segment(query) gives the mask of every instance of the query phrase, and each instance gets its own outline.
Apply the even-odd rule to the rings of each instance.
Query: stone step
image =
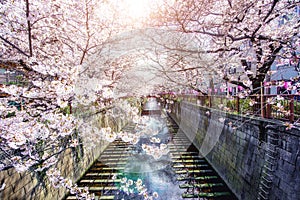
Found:
[[[103,196],[98,197],[100,196],[95,196],[95,200],[114,200],[115,199],[115,195],[101,195]],[[65,199],[68,200],[77,200],[79,199],[75,196],[69,196]]]
[[[187,159],[183,160],[174,160],[171,162],[176,163],[206,163],[206,160],[202,159],[194,159],[196,160],[192,159]]]
[[[121,179],[83,179],[78,183],[83,183],[88,184],[86,183],[92,184],[107,183],[120,183],[121,181]]]
[[[204,159],[202,158],[201,158],[197,155],[180,155],[182,156],[178,155],[179,156],[175,155],[177,156],[171,156],[172,159],[197,159],[195,158],[200,159]]]
[[[112,154],[110,153],[114,154],[118,153],[122,153],[129,152],[127,150],[129,149],[124,149],[120,150],[120,148],[118,149],[113,148],[115,149],[104,149],[106,150],[102,153],[105,154],[109,154],[107,153]]]
[[[209,165],[205,164],[183,164],[185,165],[181,164],[180,164],[173,165],[173,168],[198,168],[209,167]]]
[[[134,146],[131,144],[111,144],[106,148],[131,148]]]
[[[186,135],[183,134],[180,129],[177,130],[180,130],[180,132],[179,132],[173,136],[173,138],[182,139],[188,139]]]
[[[122,151],[122,152],[133,148],[125,147],[109,147],[105,149],[104,152],[107,151]]]
[[[106,158],[109,157],[107,158],[118,157],[116,158],[121,157],[127,157],[130,155],[123,153],[125,152],[121,153],[113,153],[109,152],[111,153],[103,153],[100,157],[100,161],[102,158]]]
[[[100,170],[124,170],[125,169],[124,165],[123,167],[105,167]]]
[[[104,195],[102,196],[101,196],[97,199],[100,200],[114,200],[115,198],[115,196],[113,195],[106,195],[108,196]]]
[[[118,142],[116,143],[112,143],[107,146],[132,146],[132,144],[130,143]]]
[[[129,143],[110,143],[112,144],[108,145],[108,147],[128,147],[133,145]]]
[[[227,192],[219,192],[209,193],[199,192],[201,193],[197,193],[189,194],[188,193],[182,194],[183,199],[184,198],[200,198],[198,197],[202,198],[200,197],[204,198],[207,197],[205,198],[209,198],[226,197],[231,196],[231,193]]]
[[[186,146],[190,146],[190,144],[191,144],[189,140],[182,140],[176,139],[172,139],[170,144],[173,145],[177,146],[176,145]]]
[[[91,193],[96,191],[111,190],[116,190],[120,189],[116,186],[105,186],[95,187],[91,186],[93,187],[88,187],[88,189]],[[79,189],[83,190],[86,188],[84,187],[78,187]]]
[[[183,141],[185,142],[177,141],[173,141],[172,145],[169,146],[172,147],[182,147],[187,148],[191,145],[187,143],[190,143],[188,142],[187,142]]]
[[[179,144],[190,144],[191,142],[187,139],[173,138],[172,137],[172,141],[176,144],[178,143]]]
[[[179,149],[185,151],[187,150],[188,146],[187,147],[183,146],[176,146],[178,147],[174,146],[168,146],[168,148],[173,150],[174,149]]]
[[[128,157],[123,157],[121,158],[105,158],[101,159],[101,162],[113,162],[116,161],[114,162],[119,161],[127,161],[128,159]]]
[[[119,142],[114,142],[109,144],[109,146],[114,145],[132,145],[128,142],[121,141]]]
[[[174,141],[174,144],[173,142],[171,146],[170,144],[170,148],[186,148],[186,149],[191,145],[182,144],[184,143]]]
[[[178,174],[192,174],[190,173],[197,174],[212,173],[214,172],[214,171],[210,169],[205,169],[207,170],[175,170],[175,173]]]
[[[105,162],[105,165],[111,166],[112,165],[126,165],[127,164],[127,160],[126,162],[122,161],[119,161],[115,162]]]
[[[110,166],[114,165],[112,166],[117,165],[126,165],[127,163],[127,161],[121,161],[115,160],[114,162],[112,161],[103,161],[100,163],[96,163],[92,166],[96,167],[94,166],[99,167]]]
[[[91,172],[93,173],[88,173],[84,175],[85,178],[92,177],[97,177],[110,176],[114,176],[121,175],[121,173],[115,172],[93,172],[95,173]]]
[[[184,148],[186,151],[190,145],[185,145],[180,142],[181,143],[177,142],[179,143],[175,142],[173,143],[175,144],[169,145],[167,146],[170,148],[174,148],[172,149],[177,148],[177,149],[180,148]]]
[[[99,167],[95,166],[93,167],[92,167],[88,170],[91,171],[113,171],[120,170],[124,170],[125,168],[124,166],[122,167],[119,166],[113,167],[104,166],[106,167]]]
[[[79,199],[75,196],[69,196],[65,199],[68,200],[76,200]]]
[[[130,152],[126,150],[104,150],[106,151],[102,152],[101,156],[104,155],[116,155],[125,154],[129,154]]]
[[[176,151],[178,152],[173,152],[171,153],[171,157],[176,156],[183,156],[181,155],[185,156],[189,156],[191,155],[195,156],[199,156],[199,153],[197,152],[192,152],[180,151],[182,152]]]
[[[175,137],[173,138],[187,139],[188,139],[186,135],[179,129],[177,129],[181,131],[179,132],[173,136]]]
[[[218,187],[222,187],[225,185],[222,183],[204,183],[202,184],[182,184],[178,186],[182,189],[187,188],[209,188]]]
[[[217,176],[198,176],[196,177],[177,177],[177,180],[180,181],[196,180],[197,181],[208,180],[212,180],[219,179],[219,177]]]
[[[187,152],[188,147],[176,147],[178,148],[174,147],[168,147],[169,150],[174,151]]]

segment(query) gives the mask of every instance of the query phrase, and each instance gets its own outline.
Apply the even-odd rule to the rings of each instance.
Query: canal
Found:
[[[200,156],[196,147],[192,144],[174,121],[164,112],[160,113],[160,108],[155,105],[155,101],[150,100],[148,104],[144,108],[142,120],[145,123],[135,124],[128,124],[122,131],[125,133],[131,133],[139,136],[139,140],[132,142],[117,139],[111,143],[77,183],[80,188],[88,188],[89,192],[94,194],[96,199],[100,200],[109,199],[130,200],[151,199],[170,200],[191,199],[214,200],[212,199],[229,200],[235,200],[236,198],[225,183],[204,158]],[[70,194],[65,200],[77,199]]]

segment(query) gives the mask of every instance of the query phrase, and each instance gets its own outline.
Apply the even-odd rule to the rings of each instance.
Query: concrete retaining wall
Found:
[[[43,174],[40,174],[32,172],[19,173],[12,169],[0,172],[0,185],[2,185],[1,182],[5,182],[6,186],[4,190],[0,192],[0,199],[7,200],[27,200],[31,199],[38,200],[55,200],[62,199],[67,193],[66,189],[63,188],[57,189],[51,186],[48,181]],[[86,148],[78,149],[75,151],[69,148],[60,155],[60,160],[56,167],[61,170],[61,175],[67,178],[71,178],[74,182],[79,179],[92,163],[99,157],[101,153],[107,146],[108,142],[101,140],[99,140],[94,148]],[[108,125],[113,125],[115,131],[119,130],[128,122],[124,119],[114,118],[110,118],[105,116],[101,114],[98,114],[91,119],[96,126],[101,127],[105,127]]]
[[[270,166],[272,170],[267,172],[273,177],[268,198],[272,200],[293,200],[300,199],[300,133],[298,129],[287,130],[282,122],[274,122],[256,118],[251,118],[228,114],[221,111],[205,108],[199,106],[188,102],[181,102],[170,106],[172,111],[171,115],[178,123],[189,138],[225,181],[238,198],[242,200],[252,200],[257,199],[260,191],[262,176],[266,176],[261,173],[267,169],[263,166]],[[267,156],[267,150],[271,142],[274,148],[274,162],[271,166],[266,164]]]

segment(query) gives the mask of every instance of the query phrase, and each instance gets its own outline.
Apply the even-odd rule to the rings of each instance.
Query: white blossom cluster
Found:
[[[51,152],[53,153],[61,151],[60,142],[63,138],[71,136],[73,134],[76,127],[76,119],[70,115],[64,115],[60,113],[40,113],[39,118],[33,118],[25,111],[20,111],[15,113],[15,117],[8,117],[1,120],[0,125],[1,135],[0,133],[1,146],[1,150],[5,152],[19,152],[10,156],[14,157],[7,157],[0,162],[8,167],[13,165],[17,171],[24,171],[33,165],[41,161],[44,163],[39,167],[45,168],[56,163],[55,155],[47,154]],[[17,154],[18,156],[12,156]]]
[[[109,87],[105,87],[105,85],[109,85],[110,83],[109,81],[101,80],[94,78],[85,79],[81,77],[79,77],[76,83],[75,92],[75,99],[74,104],[77,105],[77,104],[82,105],[90,105],[95,102],[98,101],[100,102],[109,99],[113,98],[113,91]]]
[[[125,142],[128,143],[135,144],[140,140],[139,135],[132,133],[122,131],[118,132],[116,132],[112,131],[110,127],[105,127],[107,128],[101,128],[101,130],[100,131],[103,139],[109,142],[112,142],[118,138],[119,138]]]
[[[83,188],[79,188],[77,185],[72,183],[72,180],[68,179],[63,177],[57,169],[53,168],[49,170],[48,169],[47,174],[49,180],[53,186],[53,187],[57,188],[64,187],[70,190],[70,193],[76,195],[77,199],[81,199],[90,200],[95,199],[94,194],[89,194],[88,188],[87,187]]]
[[[132,194],[137,194],[143,196],[145,200],[150,200],[157,199],[159,196],[157,192],[153,192],[151,196],[149,193],[146,187],[143,183],[143,181],[139,178],[135,181],[126,177],[123,177],[121,180],[120,190],[125,192],[127,195]]]
[[[109,120],[120,120],[129,122],[139,117],[139,112],[138,108],[131,104],[125,99],[120,99],[112,102],[111,106],[113,106],[113,108],[106,110],[106,121],[104,125],[101,125],[98,120],[99,120],[99,115],[92,115],[86,119],[82,119],[79,114],[78,120],[81,121],[78,129],[82,138],[83,143],[85,148],[94,148],[99,142],[103,141],[113,142],[115,139],[120,138],[125,142],[129,142],[135,145],[139,140],[139,135],[135,134],[125,131],[114,131],[109,125]],[[72,145],[78,144],[78,141],[74,140]]]
[[[114,89],[119,85],[125,85],[123,74],[136,60],[135,55],[123,55],[112,60],[110,56],[115,50],[110,49],[110,42],[114,43],[112,36],[125,28],[125,16],[129,17],[129,13],[117,13],[122,10],[117,1],[82,1],[74,0],[38,1],[6,0],[0,2],[0,61],[10,60],[22,60],[26,82],[20,85],[1,85],[0,91],[10,96],[0,100],[0,170],[13,167],[20,172],[30,169],[39,171],[46,170],[57,163],[59,153],[70,147],[74,148],[80,144],[80,138],[86,138],[85,142],[104,139],[111,142],[117,138],[135,144],[143,137],[151,137],[151,145],[143,144],[143,151],[157,159],[168,153],[167,147],[155,136],[163,129],[163,125],[156,119],[138,115],[138,109],[123,101],[115,101]],[[178,38],[168,35],[167,41],[172,43],[162,45],[170,48],[174,44],[176,48],[185,51],[169,51],[160,54],[157,48],[155,53],[158,66],[162,66],[157,75],[166,76],[168,81],[164,82],[159,90],[174,88],[179,90],[192,89],[203,92],[208,86],[207,76],[217,80],[225,76],[226,66],[231,65],[233,60],[246,59],[256,67],[252,71],[244,69],[244,78],[229,75],[226,80],[233,83],[238,82],[249,89],[238,94],[241,99],[247,97],[254,88],[255,83],[264,81],[257,78],[265,75],[276,57],[290,60],[292,65],[300,62],[296,51],[299,47],[299,14],[294,11],[299,2],[286,0],[278,1],[267,0],[263,1],[230,1],[224,0],[182,1],[178,0],[166,3],[166,17],[161,17],[155,24],[172,24],[172,30],[178,27],[182,32]],[[131,120],[136,123],[137,133],[131,133],[123,131],[116,133],[109,127],[99,127],[88,117],[103,110],[107,111],[107,115]],[[47,175],[54,184],[69,188],[77,194],[78,190],[71,187],[71,183],[62,178],[59,173],[50,170]],[[280,112],[289,115],[289,111],[284,108],[280,98],[266,100],[271,104]],[[102,53],[104,44],[109,44],[104,57]],[[289,89],[298,90],[300,85],[297,83]],[[94,58],[85,63],[88,55],[95,55]],[[29,2],[30,12],[26,13],[26,2]],[[70,112],[77,109],[78,119]],[[294,128],[292,124],[286,123],[286,129]],[[202,49],[213,54],[202,54]],[[192,39],[184,33],[193,33]],[[173,104],[173,100],[166,100],[169,105]],[[225,111],[231,110],[222,105]],[[33,47],[28,46],[31,39]],[[249,106],[257,103],[250,101]],[[28,23],[32,31],[30,36]],[[83,198],[92,198],[85,194]],[[108,110],[114,104],[114,109]],[[94,147],[92,141],[89,146]],[[199,9],[193,10],[191,6]],[[195,44],[201,44],[195,48]],[[172,20],[166,22],[161,20]]]
[[[156,160],[160,159],[163,155],[167,155],[169,152],[168,146],[167,145],[163,143],[158,146],[156,145],[152,145],[142,144],[142,148],[144,152],[148,155],[154,156],[152,157]]]
[[[142,116],[135,122],[137,122],[137,126],[136,127],[138,134],[140,134],[142,136],[154,136],[158,134],[159,132],[163,130],[164,126],[164,122],[157,119],[153,117],[146,116]]]

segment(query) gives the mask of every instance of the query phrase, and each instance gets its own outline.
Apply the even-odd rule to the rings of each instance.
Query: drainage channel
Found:
[[[169,150],[168,154],[162,156],[158,159],[154,159],[152,156],[143,154],[141,146],[149,141],[147,137],[141,138],[137,144],[130,144],[118,139],[111,143],[77,183],[78,187],[83,188],[88,187],[90,193],[94,193],[96,200],[122,199],[127,200],[153,199],[170,200],[191,199],[214,200],[233,200],[237,199],[220,177],[204,158],[200,157],[198,152],[185,135],[170,118],[166,118],[164,131],[157,136],[160,140],[166,144]],[[77,197],[70,194],[65,200],[71,200]],[[125,130],[134,132],[134,126],[129,126]]]

